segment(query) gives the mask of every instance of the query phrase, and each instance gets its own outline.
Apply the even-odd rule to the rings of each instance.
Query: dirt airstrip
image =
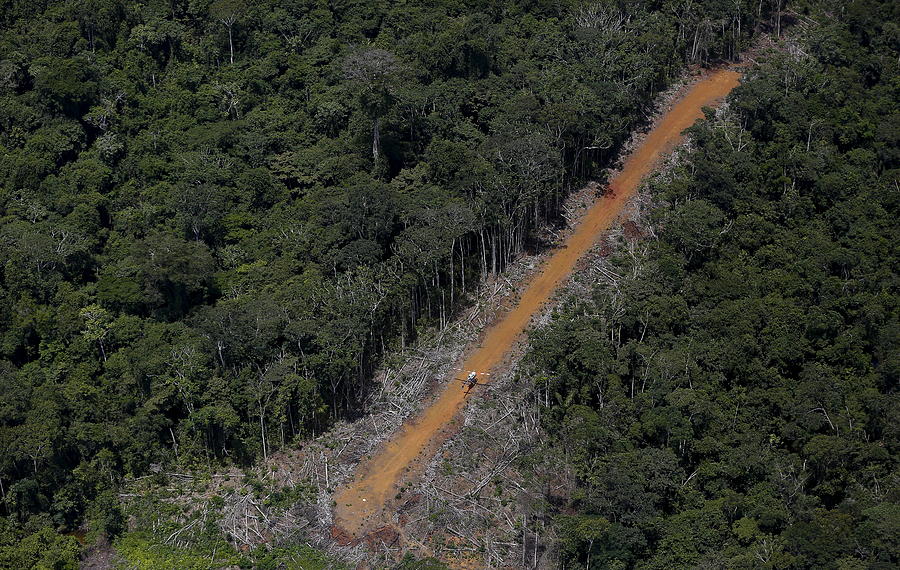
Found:
[[[478,346],[469,350],[457,378],[447,380],[440,395],[416,417],[406,423],[368,459],[361,463],[353,479],[335,493],[334,523],[342,534],[360,537],[392,523],[392,500],[402,486],[419,475],[446,436],[453,430],[452,423],[465,402],[466,393],[458,381],[470,371],[489,372],[502,365],[534,316],[539,314],[571,272],[577,262],[594,244],[596,240],[616,219],[629,199],[635,194],[642,179],[653,169],[660,157],[680,142],[682,132],[702,116],[702,107],[713,105],[738,85],[740,74],[731,70],[719,70],[699,81],[667,112],[625,162],[620,172],[610,183],[611,190],[591,207],[562,247],[555,252],[527,285],[516,305],[500,317],[484,334]],[[491,376],[481,376],[480,382],[488,381]]]

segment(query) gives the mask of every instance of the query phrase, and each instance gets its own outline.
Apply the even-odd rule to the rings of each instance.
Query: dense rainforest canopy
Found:
[[[401,3],[384,1],[80,0],[53,2],[5,0],[0,9],[0,407],[0,513],[31,532],[44,526],[73,529],[96,500],[106,510],[122,477],[142,475],[158,464],[251,460],[355,410],[366,390],[367,375],[383,348],[412,339],[421,326],[443,322],[482,276],[497,271],[530,241],[530,229],[551,217],[567,185],[608,161],[631,129],[642,122],[648,101],[686,64],[733,56],[747,41],[756,18],[772,9],[754,2],[630,2],[625,12],[614,2],[463,1]]]
[[[612,260],[590,299],[575,299],[533,340],[530,365],[546,398],[545,426],[564,449],[577,486],[558,519],[562,540],[562,560],[568,568],[896,568],[900,561],[900,428],[900,283],[897,272],[900,204],[900,94],[898,90],[898,8],[895,2],[854,2],[841,14],[824,14],[793,49],[750,71],[726,108],[691,129],[693,150],[682,153],[676,169],[650,184],[654,197],[662,203],[644,229],[647,238],[629,241]]]
[[[124,528],[116,494],[122,481],[171,466],[247,464],[358,412],[379,355],[450,317],[477,282],[535,243],[532,229],[554,218],[567,188],[608,165],[629,133],[644,122],[650,101],[686,66],[733,58],[782,1],[735,0],[554,1],[174,0],[3,0],[0,14],[0,566],[64,565],[78,555],[78,544],[58,534],[82,525],[113,536]],[[627,564],[686,538],[678,532],[706,532],[703,544],[656,565],[692,563],[730,540],[748,552],[762,543],[792,563],[813,566],[819,526],[842,538],[826,544],[846,560],[884,560],[896,496],[896,424],[896,288],[890,263],[896,241],[897,17],[889,2],[853,2],[813,33],[808,53],[759,72],[739,95],[726,122],[697,129],[698,153],[673,182],[658,191],[673,205],[635,279],[623,293],[627,312],[606,324],[590,317],[562,318],[542,336],[533,358],[561,399],[547,414],[548,429],[568,438],[581,413],[596,428],[572,460],[584,492],[573,508],[609,531],[603,538],[579,534],[584,518],[565,519],[568,561]],[[643,509],[622,517],[608,497],[633,501]],[[799,487],[786,499],[771,466]],[[690,482],[652,487],[666,472]],[[602,288],[592,315],[604,312]]]

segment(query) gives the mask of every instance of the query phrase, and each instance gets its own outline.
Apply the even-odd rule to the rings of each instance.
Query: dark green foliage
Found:
[[[631,2],[489,2],[233,1],[7,0],[0,7],[0,511],[22,525],[45,513],[60,530],[76,528],[85,517],[96,531],[115,535],[124,523],[111,504],[122,479],[146,474],[152,464],[249,462],[356,412],[367,393],[367,379],[384,348],[408,342],[425,326],[444,322],[483,276],[498,271],[531,240],[532,228],[553,218],[565,188],[607,164],[655,95],[686,64],[731,57],[746,44],[757,20],[772,10],[755,2]],[[890,154],[893,133],[862,120],[842,134],[847,143],[884,137],[877,152]]]
[[[4,568],[35,568],[53,570],[76,570],[79,566],[79,560],[82,548],[74,537],[61,535],[55,532],[52,528],[46,527],[32,533],[18,531],[9,527],[7,521],[3,520],[0,524],[0,565]]]
[[[693,148],[667,182],[656,182],[654,192],[664,202],[651,221],[656,237],[634,245],[632,254],[613,258],[618,286],[599,285],[592,300],[574,301],[547,329],[538,332],[529,357],[548,405],[543,418],[577,477],[577,488],[557,521],[565,567],[889,568],[900,563],[896,539],[900,498],[898,375],[900,291],[896,269],[900,239],[897,178],[900,166],[885,127],[897,118],[898,45],[887,38],[897,14],[893,3],[857,2],[849,4],[850,21],[819,14],[821,25],[808,31],[811,54],[780,54],[753,70],[730,99],[730,106],[692,128]],[[861,13],[882,15],[861,27],[853,21]]]

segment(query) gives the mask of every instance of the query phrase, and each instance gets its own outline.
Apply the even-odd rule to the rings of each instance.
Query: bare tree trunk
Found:
[[[466,250],[466,244],[467,240],[464,238],[467,236],[463,236],[463,238],[460,243],[461,257],[460,267],[461,273],[461,283],[462,293],[464,297],[466,293],[465,274]]]
[[[373,156],[374,160],[377,162],[379,157],[380,151],[380,116],[374,120],[373,129],[373,140],[372,144]]]
[[[260,402],[260,410],[259,415],[260,419],[261,437],[262,449],[265,462],[267,459],[267,449],[265,429],[264,414],[264,408]]]
[[[700,26],[699,23],[695,29],[694,39],[690,58],[693,63],[696,59],[698,50],[699,38],[699,32]]]
[[[234,51],[233,47],[232,28],[231,26],[228,26],[229,45],[230,51],[230,64],[232,64],[233,66],[234,60]]]
[[[487,265],[485,236],[484,235],[484,230],[483,227],[480,231],[480,237],[482,256],[482,280],[486,279],[488,271]]]
[[[497,249],[497,237],[495,232],[491,230],[491,242],[492,264],[492,274],[496,275],[498,271],[497,262],[498,253]]]
[[[453,259],[454,259],[455,250],[456,238],[453,238],[451,242],[451,249],[449,262],[450,268],[449,272],[450,280],[450,303],[452,308],[454,302],[455,296],[455,289],[454,284],[455,280]]]

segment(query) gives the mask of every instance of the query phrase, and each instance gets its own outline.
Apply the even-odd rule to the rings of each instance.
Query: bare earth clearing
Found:
[[[465,402],[467,394],[455,380],[463,378],[468,370],[489,372],[502,366],[533,318],[539,314],[571,272],[580,258],[590,250],[600,235],[610,227],[636,192],[642,179],[654,168],[661,156],[671,150],[682,138],[681,133],[702,115],[702,107],[711,106],[730,92],[738,83],[740,74],[731,70],[719,70],[700,80],[668,111],[629,157],[620,172],[611,182],[611,191],[591,207],[562,247],[554,253],[527,285],[516,306],[500,317],[486,332],[478,346],[469,351],[455,377],[445,382],[440,396],[415,418],[408,421],[368,459],[361,463],[353,479],[336,493],[334,521],[340,536],[361,537],[392,524],[399,505],[396,500],[406,485],[420,475],[454,428],[454,420]],[[479,381],[484,382],[492,377],[486,376]]]

